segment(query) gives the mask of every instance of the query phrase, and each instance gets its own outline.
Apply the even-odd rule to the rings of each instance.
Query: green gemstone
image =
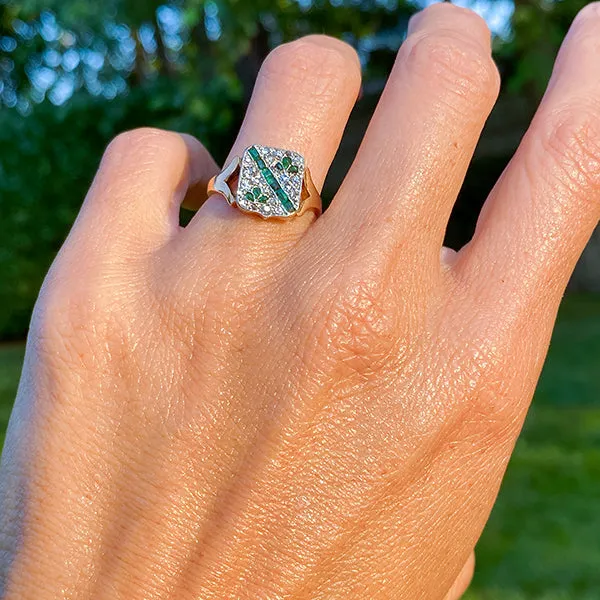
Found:
[[[285,210],[289,213],[291,213],[294,211],[294,207],[288,196],[284,190],[280,188],[276,193],[276,194]]]
[[[254,200],[254,197],[252,193],[250,192],[246,192],[245,196],[247,200],[252,201]]]
[[[271,170],[266,165],[259,153],[256,147],[252,146],[248,150],[249,155],[251,156],[258,168],[263,178],[280,201],[283,208],[290,214],[294,212],[295,208],[287,193],[282,187]],[[286,155],[278,162],[273,166],[279,170],[286,170],[293,173],[298,172],[298,167],[294,165],[290,156]],[[250,192],[246,193],[247,198],[255,202],[268,203],[268,196],[262,192],[260,188],[256,187]]]
[[[260,169],[261,169],[265,168],[265,164],[256,147],[253,146],[248,149],[248,152],[250,155],[254,160],[259,168]]]

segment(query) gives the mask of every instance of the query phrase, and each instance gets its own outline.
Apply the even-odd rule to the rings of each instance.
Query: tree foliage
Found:
[[[364,65],[365,94],[379,91],[416,5],[406,0],[117,0],[0,0],[0,219],[3,237],[0,246],[0,338],[22,336],[43,275],[65,236],[98,163],[103,148],[117,132],[141,125],[153,125],[192,133],[201,138],[219,159],[223,158],[237,128],[259,67],[271,47],[311,32],[322,32],[343,38],[357,47]],[[496,40],[497,55],[508,81],[505,93],[524,94],[534,103],[543,88],[557,47],[582,0],[517,0],[511,23],[507,23],[506,35]]]

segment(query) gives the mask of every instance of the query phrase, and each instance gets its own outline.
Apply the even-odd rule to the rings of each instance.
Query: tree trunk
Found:
[[[164,42],[161,29],[155,11],[153,14],[153,24],[157,48],[158,70],[161,75],[165,75],[171,78],[174,74],[173,64],[169,61],[167,48]]]
[[[129,82],[132,87],[138,87],[145,81],[146,75],[146,54],[139,34],[139,30],[134,30],[133,35],[135,42],[135,58],[134,67],[129,78]]]

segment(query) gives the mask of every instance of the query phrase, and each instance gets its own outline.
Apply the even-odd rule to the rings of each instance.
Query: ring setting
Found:
[[[303,156],[297,152],[266,146],[252,145],[243,152],[242,157],[234,157],[230,162],[208,185],[208,194],[219,193],[232,205],[245,212],[253,213],[266,219],[271,218],[285,219],[302,214],[310,209],[318,215],[321,210],[321,200],[313,182]]]

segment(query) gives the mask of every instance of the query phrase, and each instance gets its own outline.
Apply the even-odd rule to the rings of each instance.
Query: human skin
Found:
[[[445,226],[482,128],[498,94],[499,77],[491,57],[489,30],[473,12],[439,3],[416,16],[355,161],[332,204],[317,221],[311,213],[284,222],[264,221],[237,211],[217,195],[207,199],[185,230],[177,223],[180,202],[200,203],[196,190],[218,169],[199,142],[188,136],[148,129],[122,134],[111,143],[75,224],[47,277],[34,312],[22,378],[2,460],[0,562],[1,597],[7,600],[86,599],[457,599],[468,585],[473,569],[473,549],[489,515],[538,378],[563,290],[600,213],[600,7],[590,3],[577,18],[561,50],[547,94],[516,154],[486,202],[472,241],[457,253],[442,248]],[[360,70],[356,54],[344,43],[318,35],[278,47],[265,62],[232,156],[254,142],[303,152],[320,188],[360,88]]]

